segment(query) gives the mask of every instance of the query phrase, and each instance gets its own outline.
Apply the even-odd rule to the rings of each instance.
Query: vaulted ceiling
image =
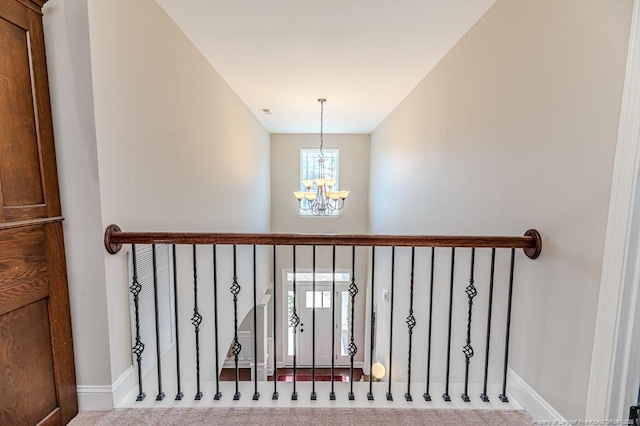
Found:
[[[319,133],[320,106],[316,100],[320,97],[328,98],[325,107],[325,133],[371,133],[384,119],[491,6],[497,0],[322,0],[156,0],[269,131],[273,133]]]

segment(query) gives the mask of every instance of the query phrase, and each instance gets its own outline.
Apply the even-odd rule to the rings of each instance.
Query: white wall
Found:
[[[95,393],[111,393],[111,387],[132,364],[126,250],[115,256],[107,255],[101,243],[105,226],[116,222],[126,230],[154,230],[268,232],[270,215],[269,134],[154,0],[129,1],[53,0],[45,8],[48,49],[61,186],[66,223],[66,234],[78,384]],[[179,281],[186,296],[181,301],[187,343],[194,332],[189,322],[192,312],[192,291],[191,252],[180,247]],[[239,308],[241,320],[250,307],[250,268],[243,267],[248,258],[242,257],[239,278],[244,289]],[[199,251],[202,274],[202,298],[211,296],[211,253],[204,248]],[[203,335],[212,329],[211,305],[203,310]],[[220,290],[223,301],[220,317],[231,316],[228,291]],[[230,327],[221,334],[221,352],[224,356],[233,331]],[[219,271],[226,289],[230,283],[230,261]],[[258,273],[267,277],[267,255],[258,260]],[[268,283],[259,279],[259,294],[263,293]],[[227,260],[231,254],[223,251],[220,256]],[[148,357],[155,348],[147,348]],[[251,254],[239,249],[242,256]]]
[[[300,178],[300,149],[318,148],[320,142],[319,135],[309,134],[273,134],[271,138],[271,231],[277,233],[319,233],[354,234],[367,233],[369,225],[368,199],[369,193],[369,135],[351,134],[332,134],[324,135],[324,146],[328,149],[340,149],[339,170],[340,190],[351,190],[339,217],[326,217],[322,218],[299,215],[298,203],[293,195],[293,191],[299,190]],[[356,253],[356,281],[360,291],[355,305],[357,322],[354,328],[357,340],[364,341],[364,327],[367,278],[367,250],[359,248]],[[281,247],[277,253],[277,275],[278,294],[282,295],[281,286],[281,270],[292,268],[292,255],[290,247]],[[311,247],[298,247],[297,252],[297,269],[310,271],[312,267]],[[320,247],[317,251],[317,270],[331,271],[331,249]],[[338,248],[336,264],[337,269],[351,270],[351,248]],[[356,361],[362,361],[365,350],[360,348],[356,357]],[[282,348],[278,345],[276,359],[280,361]],[[282,329],[279,317],[278,330]],[[278,297],[278,303],[282,303]]]
[[[44,25],[53,117],[62,205],[65,218],[64,226],[67,265],[76,365],[77,385],[82,386],[111,386],[110,341],[104,338],[108,333],[105,269],[103,256],[104,247],[101,241],[103,236],[94,115],[87,4],[87,0],[51,0],[44,7]]]
[[[298,203],[293,195],[293,191],[298,191],[300,182],[300,149],[319,149],[320,137],[314,134],[273,134],[271,138],[271,204],[272,208],[271,227],[273,232],[340,233],[367,233],[369,224],[368,218],[369,182],[369,135],[355,134],[328,134],[323,136],[325,149],[340,149],[339,169],[340,189],[351,191],[339,218],[321,218],[299,215]]]
[[[115,223],[128,230],[156,230],[265,232],[269,226],[269,135],[235,94],[159,6],[152,0],[135,1],[118,0],[106,2],[90,0],[89,13],[103,225]],[[105,255],[112,351],[113,380],[131,364],[130,341],[126,338],[129,328],[125,255]]]
[[[631,1],[604,2],[596,0],[536,1],[500,0],[463,38],[439,64],[371,135],[370,230],[375,233],[520,235],[531,226],[541,231],[544,243],[541,258],[532,262],[518,253],[510,366],[566,418],[584,418],[606,222],[631,14]],[[472,372],[482,368],[479,355],[472,361]]]

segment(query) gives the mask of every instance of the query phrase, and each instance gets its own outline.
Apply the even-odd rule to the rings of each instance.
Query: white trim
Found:
[[[113,400],[114,407],[119,406],[124,400],[129,392],[137,384],[136,369],[132,364],[126,371],[122,373],[120,377],[116,380],[112,386]]]
[[[272,337],[267,337],[267,375],[273,375],[274,369],[273,360],[275,360],[275,351],[273,339]]]
[[[109,411],[113,409],[121,403],[136,383],[135,370],[133,366],[130,366],[115,382],[113,385],[104,385],[100,386],[82,385],[77,386],[78,402],[78,407],[80,411],[89,411],[93,410],[102,411]]]
[[[516,373],[510,367],[507,374],[509,386],[509,396],[511,396],[536,420],[555,420],[563,423],[567,421],[541,396]]]
[[[102,386],[95,386],[79,385],[77,386],[78,402],[78,407],[80,411],[108,411],[114,409],[112,387],[108,385]]]
[[[639,23],[640,0],[635,0],[632,23],[614,169],[604,254],[589,385],[585,418],[597,419],[622,418],[627,415],[624,406],[629,397],[626,393],[630,360],[634,317],[627,314],[636,306],[637,284],[638,260],[636,255],[640,250],[640,232],[638,228],[640,217],[640,197],[637,196],[640,146],[640,35]]]

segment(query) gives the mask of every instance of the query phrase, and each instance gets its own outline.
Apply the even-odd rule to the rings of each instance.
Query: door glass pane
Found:
[[[323,291],[322,294],[322,307],[325,308],[331,308],[331,291]]]
[[[348,291],[342,291],[341,302],[341,332],[340,337],[341,345],[341,356],[348,356],[349,332],[349,295]]]
[[[326,309],[331,308],[331,291],[315,291],[315,309]],[[309,309],[314,308],[313,301],[314,303],[313,291],[305,291],[305,307]]]
[[[293,356],[294,350],[294,343],[295,345],[293,329],[291,325],[291,319],[293,311],[293,291],[288,291],[288,305],[287,328],[287,341],[288,345],[287,346],[288,352],[287,352],[289,356]]]
[[[316,282],[324,282],[331,283],[335,277],[335,282],[350,282],[350,273],[335,273],[335,276],[331,273],[323,273],[317,272],[315,275]],[[295,276],[297,282],[313,282],[313,274],[309,272],[297,272]],[[287,282],[293,282],[294,274],[291,272],[287,272]]]

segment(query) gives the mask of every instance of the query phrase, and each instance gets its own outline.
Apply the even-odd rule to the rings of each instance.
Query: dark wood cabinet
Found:
[[[77,398],[62,225],[45,54],[41,8],[47,0],[0,0],[0,425],[66,424],[77,414]]]

